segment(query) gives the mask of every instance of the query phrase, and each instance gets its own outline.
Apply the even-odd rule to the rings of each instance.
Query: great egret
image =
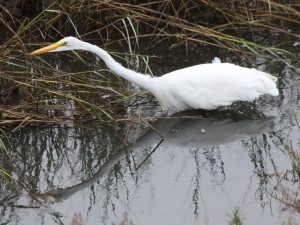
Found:
[[[261,95],[268,94],[275,96],[279,94],[276,84],[277,78],[267,73],[259,71],[253,68],[251,69],[228,63],[221,63],[220,60],[216,60],[215,63],[201,64],[178,70],[168,73],[160,77],[151,77],[125,68],[114,60],[106,51],[96,46],[86,42],[81,41],[74,37],[66,37],[56,43],[32,52],[31,55],[35,55],[50,52],[54,52],[74,50],[81,50],[93,53],[100,57],[112,71],[127,80],[149,91],[157,98],[163,109],[167,109],[172,108],[180,111],[190,109],[203,109],[210,110],[215,109],[221,106],[228,106],[237,101],[252,101]]]

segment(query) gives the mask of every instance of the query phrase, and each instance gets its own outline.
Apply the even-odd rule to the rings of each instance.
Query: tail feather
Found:
[[[213,61],[212,59],[212,64],[217,64],[221,63],[221,62],[220,58],[216,57],[214,57]]]

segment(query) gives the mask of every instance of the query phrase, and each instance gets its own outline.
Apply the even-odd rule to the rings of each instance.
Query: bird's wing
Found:
[[[175,72],[165,75],[164,85],[165,91],[164,90],[165,97],[172,107],[184,110],[185,109],[191,108],[214,109],[220,106],[226,106],[230,105],[235,101],[251,101],[263,94],[271,94],[276,95],[276,90],[278,93],[275,82],[267,76],[262,72],[256,70],[240,67],[232,64],[224,63],[219,64],[204,64],[175,71]]]

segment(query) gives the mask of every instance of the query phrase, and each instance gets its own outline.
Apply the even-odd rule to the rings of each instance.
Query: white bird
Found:
[[[253,68],[251,69],[228,63],[221,63],[220,59],[215,59],[212,63],[196,65],[168,73],[160,77],[153,77],[136,72],[126,68],[117,62],[104,50],[96,46],[86,42],[81,41],[74,37],[66,37],[56,43],[32,52],[31,55],[35,55],[50,52],[54,52],[74,50],[81,50],[93,53],[100,57],[112,71],[127,80],[151,92],[158,100],[164,110],[170,109],[175,109],[180,111],[190,109],[201,109],[212,110],[222,106],[228,106],[237,101],[252,101],[262,95],[267,94],[275,96],[279,94],[276,84],[277,78],[267,73],[259,71]]]

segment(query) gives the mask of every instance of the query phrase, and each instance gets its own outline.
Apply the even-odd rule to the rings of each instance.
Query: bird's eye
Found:
[[[61,46],[68,46],[68,43],[67,42],[63,42],[63,45]]]

